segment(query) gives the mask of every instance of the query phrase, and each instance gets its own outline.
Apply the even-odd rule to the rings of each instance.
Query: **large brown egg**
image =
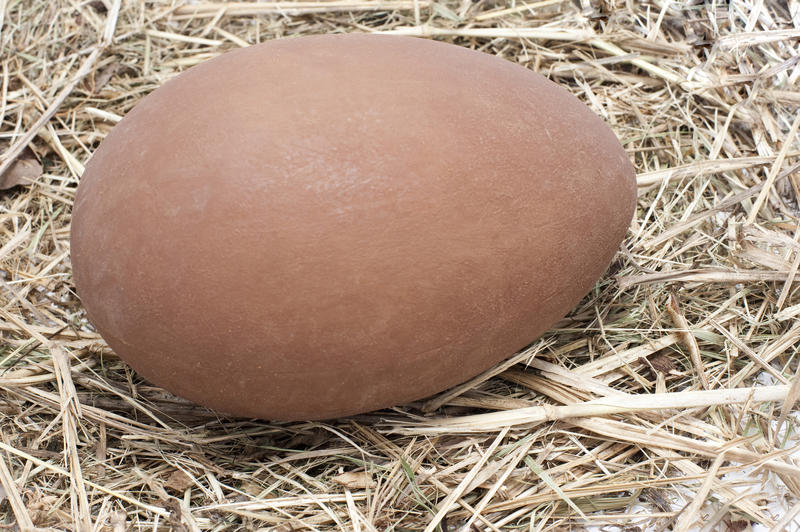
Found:
[[[225,54],[189,70],[146,97],[111,132],[88,163],[73,207],[72,254],[75,282],[90,319],[112,348],[142,376],[174,393],[226,413],[272,419],[318,419],[357,413],[423,398],[464,381],[528,345],[578,303],[608,266],[628,227],[636,199],[633,168],[612,131],[574,96],[541,76],[505,60],[452,45],[421,39],[374,35],[341,35],[278,40]]]

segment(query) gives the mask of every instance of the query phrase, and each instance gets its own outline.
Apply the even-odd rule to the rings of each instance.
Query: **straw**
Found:
[[[42,163],[43,171],[0,195],[0,528],[27,530],[123,531],[324,530],[629,530],[792,530],[800,527],[800,481],[797,400],[800,395],[800,113],[800,13],[795,2],[732,0],[728,2],[671,2],[346,0],[256,2],[0,1],[0,177],[18,161]],[[549,77],[589,106],[616,133],[637,171],[638,199],[635,218],[608,271],[577,306],[526,349],[459,386],[411,404],[328,422],[272,422],[229,418],[177,398],[141,378],[114,353],[92,327],[74,290],[69,253],[70,216],[78,180],[97,145],[143,97],[190,67],[234,49],[276,39],[349,31],[402,35],[439,40],[491,54]],[[532,150],[523,134],[507,140],[516,150]],[[204,309],[212,323],[214,307]]]

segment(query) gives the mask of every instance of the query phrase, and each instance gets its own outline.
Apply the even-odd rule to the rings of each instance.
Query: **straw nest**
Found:
[[[2,54],[0,195],[0,523],[3,529],[132,530],[591,530],[788,530],[800,527],[800,469],[794,404],[800,392],[799,370],[800,158],[800,2],[770,0],[613,2],[553,0],[521,2],[407,0],[252,3],[6,0],[0,3]],[[637,167],[640,192],[637,215],[611,269],[574,311],[524,352],[465,385],[423,402],[332,422],[276,423],[224,418],[164,393],[133,374],[91,329],[72,287],[69,257],[70,209],[83,166],[105,134],[145,95],[186,68],[236,47],[279,38],[334,32],[384,32],[440,39],[515,61],[566,86],[614,129]]]

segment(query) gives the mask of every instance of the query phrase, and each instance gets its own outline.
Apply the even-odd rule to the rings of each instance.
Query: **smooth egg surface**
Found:
[[[188,70],[145,97],[107,136],[88,163],[74,205],[71,240],[74,281],[90,320],[111,347],[143,377],[173,393],[225,413],[269,419],[322,419],[364,412],[420,399],[469,379],[534,341],[579,302],[609,265],[629,226],[637,196],[633,168],[618,139],[599,117],[566,90],[534,72],[503,59],[453,45],[409,37],[352,34],[283,39],[232,51]]]

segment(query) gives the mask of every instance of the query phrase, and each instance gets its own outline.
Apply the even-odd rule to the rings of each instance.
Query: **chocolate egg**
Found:
[[[72,262],[77,289],[91,321],[110,346],[142,376],[176,394],[225,413],[271,419],[319,419],[358,413],[420,399],[465,381],[531,343],[580,301],[608,266],[630,223],[636,197],[633,167],[612,131],[580,101],[549,80],[509,61],[453,45],[421,39],[380,35],[337,35],[278,40],[230,52],[188,70],[143,99],[108,135],[86,166],[74,204],[72,227]]]

